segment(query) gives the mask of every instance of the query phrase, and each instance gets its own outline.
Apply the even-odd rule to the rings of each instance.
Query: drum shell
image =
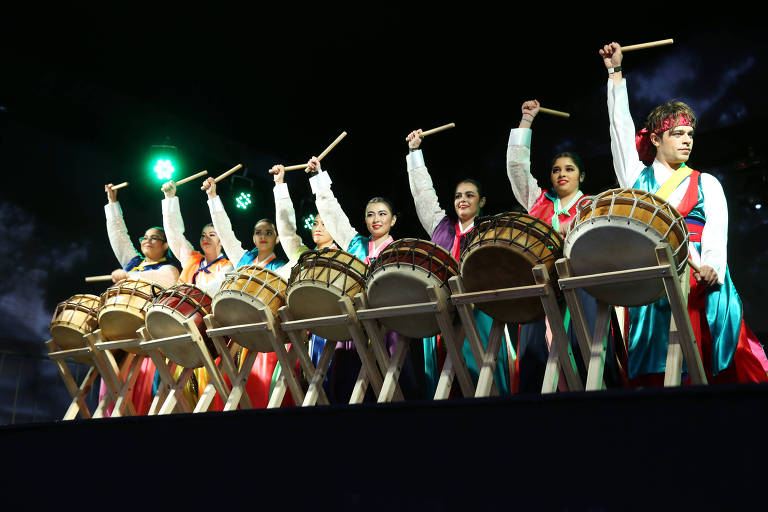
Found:
[[[49,331],[54,342],[62,350],[82,348],[88,346],[82,337],[98,328],[99,297],[91,294],[77,294],[58,304],[51,321]],[[85,364],[92,364],[91,357],[82,356],[74,359]]]
[[[369,267],[365,285],[369,308],[378,308],[432,302],[426,290],[430,286],[447,287],[448,279],[458,274],[458,263],[445,249],[430,241],[410,238],[405,238],[393,242],[383,250]],[[380,318],[382,325],[404,336],[415,338],[429,337],[441,332],[434,312],[424,314]],[[446,295],[450,295],[450,291],[446,291]]]
[[[668,242],[672,250],[675,266],[679,277],[684,272],[688,253],[688,231],[684,219],[669,203],[651,193],[634,189],[611,189],[600,194],[581,206],[569,229],[565,243],[565,256],[569,258],[574,275],[587,275],[658,266],[654,248],[660,243]],[[595,286],[584,288],[587,292],[605,303],[620,306],[638,306],[651,303],[666,295],[662,280],[654,279]]]
[[[466,292],[474,292],[534,285],[535,280],[532,270],[535,265],[543,264],[551,277],[555,275],[554,263],[562,254],[562,238],[551,226],[533,216],[518,212],[506,212],[498,215],[476,220],[475,229],[469,234],[460,260],[460,272]],[[476,307],[495,319],[513,323],[525,323],[545,317],[540,298],[528,298],[480,303]]]
[[[192,285],[186,284],[179,284],[164,290],[152,303],[148,308],[146,314],[146,328],[152,338],[158,339],[187,334],[185,321],[191,318],[202,337],[206,348],[213,358],[216,357],[215,347],[206,333],[205,316],[211,313],[212,298],[205,291]],[[197,368],[203,366],[204,362],[193,342],[177,343],[160,349],[162,353],[172,361],[185,368]]]
[[[316,251],[310,251],[303,254],[292,271],[287,290],[287,305],[294,319],[299,320],[343,314],[338,301],[341,297],[346,296],[352,298],[364,288],[367,264],[350,253],[336,249],[323,249]],[[350,339],[350,334],[346,325],[331,325],[310,328],[311,332],[330,341],[340,341]]]
[[[214,317],[218,324],[226,326],[260,322],[258,311],[268,308],[276,317],[278,310],[287,303],[285,293],[288,285],[286,281],[273,271],[252,265],[238,267],[236,272],[228,274],[221,287],[214,297],[212,305]],[[273,352],[274,348],[267,332],[258,332],[240,333],[232,335],[232,340],[245,347],[255,351],[264,352]]]
[[[102,339],[110,341],[132,339],[137,338],[137,330],[145,326],[146,311],[158,295],[163,292],[164,288],[154,283],[145,280],[128,278],[120,281],[101,294],[98,321]],[[138,348],[127,348],[123,350],[141,354],[145,353]]]

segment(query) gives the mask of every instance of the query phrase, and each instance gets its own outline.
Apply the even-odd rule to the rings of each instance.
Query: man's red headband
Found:
[[[644,162],[652,162],[655,157],[655,150],[650,140],[650,132],[644,128],[636,134],[636,145],[640,160]],[[664,120],[659,127],[652,132],[658,135],[670,129],[674,126],[693,126],[689,117],[681,113],[677,115],[676,123],[674,117],[669,117]]]

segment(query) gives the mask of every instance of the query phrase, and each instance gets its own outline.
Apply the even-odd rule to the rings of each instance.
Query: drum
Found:
[[[215,357],[215,348],[211,340],[206,334],[206,327],[203,318],[211,312],[212,297],[201,289],[189,284],[178,284],[163,291],[152,303],[148,308],[146,314],[146,328],[152,338],[163,338],[187,334],[184,322],[188,319],[192,319],[203,338],[210,353]],[[191,343],[181,343],[162,348],[161,352],[172,361],[185,368],[197,368],[203,366],[204,362],[197,349]]]
[[[366,279],[366,289],[369,307],[374,308],[431,302],[426,290],[430,286],[447,287],[447,282],[450,277],[458,275],[458,264],[449,252],[433,242],[411,238],[405,238],[393,242],[386,247],[370,265]],[[382,318],[381,323],[389,329],[408,337],[419,338],[432,336],[441,331],[433,313]],[[450,290],[445,293],[450,296]]]
[[[365,262],[342,250],[327,248],[303,253],[291,272],[287,292],[287,304],[295,320],[337,315],[342,314],[337,300],[346,295],[352,298],[363,289],[367,267]],[[350,338],[349,330],[344,324],[311,328],[312,333],[332,341],[346,340]]]
[[[672,206],[651,193],[634,189],[612,189],[590,198],[581,205],[577,214],[569,226],[564,253],[569,258],[574,275],[586,275],[659,265],[655,253],[656,245],[665,241],[669,242],[673,252],[678,275],[684,271],[688,254],[688,230],[683,218]],[[649,304],[666,295],[662,280],[654,279],[588,287],[586,291],[603,302],[619,306],[635,306]]]
[[[50,335],[57,346],[63,350],[82,348],[86,346],[83,336],[94,331],[98,326],[99,296],[87,294],[78,294],[58,304],[53,315],[50,325]],[[88,364],[92,364],[90,358],[75,358],[79,361]]]
[[[550,225],[528,214],[519,212],[506,212],[493,216],[475,219],[475,228],[467,235],[466,244],[462,252],[460,264],[460,273],[467,292],[474,292],[533,285],[535,281],[532,270],[535,265],[544,264],[551,276],[554,272],[554,263],[562,254],[562,238]],[[545,314],[539,297],[533,297],[493,302],[479,303],[475,306],[495,319],[513,323],[524,323],[543,318]]]
[[[112,341],[137,338],[137,329],[145,326],[145,317],[147,309],[158,295],[163,292],[164,288],[154,283],[145,280],[128,278],[116,283],[101,294],[99,302],[98,322],[103,339]],[[143,353],[138,348],[134,349],[125,348],[125,350],[137,353]]]
[[[235,273],[228,273],[221,287],[213,299],[213,314],[217,322],[224,326],[247,324],[258,322],[255,310],[262,310],[268,307],[275,316],[279,308],[286,304],[285,291],[288,285],[279,275],[272,271],[252,265],[240,266]],[[273,352],[274,348],[266,332],[252,332],[233,334],[232,339],[239,344],[252,350],[260,352]]]

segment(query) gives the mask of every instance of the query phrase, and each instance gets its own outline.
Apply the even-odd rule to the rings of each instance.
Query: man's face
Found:
[[[652,133],[651,140],[657,150],[657,159],[670,165],[683,163],[688,160],[692,150],[694,130],[691,126],[678,126],[662,133],[661,136]]]

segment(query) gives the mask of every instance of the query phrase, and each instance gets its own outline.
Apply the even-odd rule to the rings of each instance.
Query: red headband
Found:
[[[644,162],[652,162],[655,157],[655,150],[650,140],[650,132],[644,128],[636,134],[636,145],[640,160]],[[659,127],[652,132],[658,135],[670,129],[674,126],[693,126],[689,117],[681,113],[677,115],[676,123],[674,117],[669,117],[664,120]]]

